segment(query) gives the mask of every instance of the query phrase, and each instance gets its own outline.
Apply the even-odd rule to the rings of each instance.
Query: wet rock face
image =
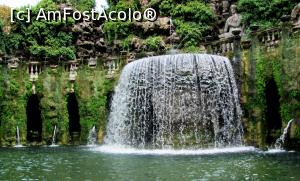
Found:
[[[300,118],[298,118],[294,120],[295,125],[299,126],[300,128]]]
[[[75,24],[72,28],[72,32],[76,35],[77,39],[76,41],[77,55],[79,57],[95,57],[100,55],[105,52],[107,47],[105,42],[104,39],[104,35],[103,28],[102,30],[103,25],[102,23],[90,21],[91,22],[83,21]]]
[[[94,21],[78,21],[72,26],[74,27],[69,27],[69,31],[75,35],[75,39],[74,41],[77,51],[77,57],[94,57],[104,51],[106,46],[102,43],[101,45],[99,42],[102,38],[102,42],[103,40],[102,22]],[[70,8],[70,10],[71,14],[74,10],[75,9],[68,4],[60,4],[59,3],[58,8],[61,12],[63,12],[65,8]]]
[[[158,17],[156,21],[152,22],[151,21],[141,22],[135,22],[135,24],[137,27],[141,27],[144,31],[146,33],[152,32],[167,31],[170,29],[170,18],[168,17]]]

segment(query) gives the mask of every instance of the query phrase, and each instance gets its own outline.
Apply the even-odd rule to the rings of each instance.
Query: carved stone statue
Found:
[[[300,27],[300,15],[299,17],[300,13],[300,3],[298,3],[294,8],[292,11],[291,16],[291,17],[294,21],[294,26],[299,27]]]
[[[236,5],[232,5],[230,8],[231,10],[231,14],[232,14],[226,21],[225,27],[224,29],[224,33],[219,36],[219,38],[228,38],[233,36],[232,31],[234,30],[238,30],[242,31],[241,20],[242,19],[241,15],[237,13],[237,7]]]

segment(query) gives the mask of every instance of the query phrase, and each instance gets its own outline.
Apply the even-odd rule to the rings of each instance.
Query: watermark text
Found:
[[[85,21],[94,21],[98,20],[111,21],[154,21],[157,19],[157,15],[156,11],[152,8],[148,8],[142,12],[133,10],[129,8],[125,11],[108,11],[104,9],[97,11],[93,9],[90,11],[75,11],[70,8],[65,8],[61,11],[48,11],[43,8],[39,9],[38,13],[34,15],[29,7],[24,10],[18,10],[11,8],[11,22],[13,23],[17,21],[24,21],[28,23],[34,21],[43,21],[41,20],[48,21],[67,21],[70,17],[76,21],[82,20]]]

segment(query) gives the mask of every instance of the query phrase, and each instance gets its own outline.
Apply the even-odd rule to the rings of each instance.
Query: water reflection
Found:
[[[75,147],[63,147],[47,148],[41,147],[39,148],[0,148],[0,176],[1,180],[176,180],[246,180],[269,180],[274,179],[283,180],[287,180],[300,178],[300,153],[296,152],[290,153],[291,152],[272,153],[257,151],[233,153],[221,153],[209,155],[167,155],[113,154],[93,151],[89,148]]]

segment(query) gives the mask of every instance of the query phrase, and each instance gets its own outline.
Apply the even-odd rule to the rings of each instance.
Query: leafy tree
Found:
[[[106,38],[110,44],[113,40],[118,39],[123,39],[129,36],[134,32],[132,30],[133,26],[133,22],[129,21],[121,21],[117,20],[119,21],[107,21],[104,23],[104,27],[103,29],[105,33]],[[133,10],[138,10],[137,4],[134,0],[124,1],[126,0],[122,0],[117,2],[115,1],[110,1],[110,6],[108,10],[108,12],[112,10],[117,11],[125,11],[125,12],[130,8]]]
[[[29,24],[23,21],[17,21],[13,28],[12,35],[10,35],[10,43],[14,48],[19,50],[23,50],[31,56],[39,60],[43,60],[46,56],[50,59],[56,60],[60,57],[67,59],[75,59],[75,48],[73,45],[73,34],[69,32],[70,26],[75,22],[71,20],[67,21],[50,21],[42,20],[38,21],[34,20],[39,12],[40,8],[44,8],[46,12],[47,11],[53,11],[58,10],[57,5],[53,0],[43,0],[36,6],[32,8],[32,17],[33,21]]]
[[[5,32],[6,29],[6,33],[7,32],[10,26],[10,9],[9,7],[4,5],[0,5],[0,52],[4,53],[5,52],[7,51],[7,36]]]
[[[69,1],[73,7],[81,11],[85,11],[90,10],[95,7],[95,0],[69,0]]]
[[[185,47],[194,46],[196,46],[199,41],[200,38],[208,34],[208,32],[213,29],[212,28],[213,24],[216,23],[216,19],[213,12],[210,7],[209,7],[202,2],[197,1],[193,0],[195,1],[188,1],[178,5],[175,7],[171,9],[169,13],[174,21],[176,29],[176,32],[181,36],[183,43]]]
[[[163,0],[159,1],[155,0],[150,1],[156,9],[162,16],[166,16],[171,17],[174,23],[176,30],[176,32],[180,35],[182,40],[181,44],[184,47],[197,46],[200,38],[207,35],[212,29],[214,24],[216,23],[216,18],[211,8],[202,1],[196,0]]]
[[[252,24],[261,26],[260,27],[260,29],[265,29],[274,26],[278,25],[280,22],[280,18],[282,15],[286,15],[291,13],[292,8],[297,4],[296,1],[298,0],[239,0],[238,3],[238,9],[240,13],[241,13],[243,18],[243,22],[248,26]]]
[[[9,19],[10,15],[10,7],[4,5],[0,5],[0,21],[1,19],[4,26],[9,26],[10,22],[10,17]]]

